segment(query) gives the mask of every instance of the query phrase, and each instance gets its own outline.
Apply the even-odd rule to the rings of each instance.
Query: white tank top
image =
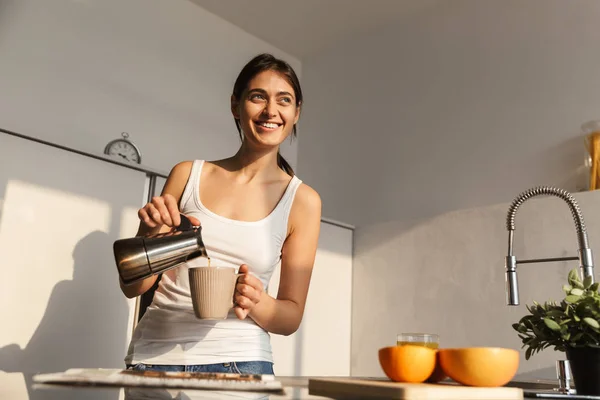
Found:
[[[225,320],[217,321],[197,319],[194,314],[190,294],[188,274],[188,266],[206,265],[206,258],[198,258],[186,264],[163,273],[151,304],[135,329],[125,360],[128,364],[140,363],[190,365],[250,361],[264,361],[273,362],[269,333],[260,327],[250,318],[239,320],[232,309]],[[266,290],[274,270],[280,262],[282,246],[287,235],[289,214],[296,191],[302,181],[293,177],[278,204],[268,216],[256,222],[248,222],[229,219],[213,213],[201,203],[199,185],[204,160],[195,160],[180,202],[180,212],[198,218],[201,222],[203,239],[212,265],[223,265],[233,267],[237,270],[241,264],[248,264],[251,273],[258,277]]]

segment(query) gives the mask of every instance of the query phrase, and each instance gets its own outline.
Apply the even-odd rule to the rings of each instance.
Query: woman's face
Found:
[[[296,97],[293,89],[284,76],[274,71],[263,71],[255,76],[250,82],[247,89],[238,100],[232,97],[232,111],[234,118],[239,119],[242,131],[247,142],[254,147],[265,148],[279,146],[288,136],[292,132],[294,125],[298,122],[300,108],[296,106]]]

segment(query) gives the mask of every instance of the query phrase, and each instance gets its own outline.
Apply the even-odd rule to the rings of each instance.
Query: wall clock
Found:
[[[126,131],[122,133],[122,138],[113,140],[107,144],[104,150],[105,154],[115,157],[121,160],[141,164],[141,153],[138,148],[133,142],[128,139],[129,135]]]

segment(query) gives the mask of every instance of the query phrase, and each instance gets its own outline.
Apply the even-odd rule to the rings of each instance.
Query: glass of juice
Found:
[[[397,335],[397,346],[408,345],[414,345],[427,347],[433,349],[439,349],[439,337],[437,334],[419,333],[402,333]]]

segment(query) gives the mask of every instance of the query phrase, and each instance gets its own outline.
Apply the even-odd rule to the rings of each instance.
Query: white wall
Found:
[[[318,247],[302,323],[297,331],[289,336],[271,335],[275,374],[281,376],[350,376],[351,332],[353,265],[353,230],[322,221]],[[272,277],[268,290],[269,294],[276,298],[280,279],[280,266],[279,265]]]
[[[143,164],[166,172],[181,159],[204,158],[212,159],[232,155],[239,147],[239,138],[229,110],[229,100],[235,78],[245,63],[259,52],[267,51],[284,58],[301,74],[301,66],[299,61],[186,0],[0,0],[0,127],[91,152],[102,152],[106,143],[127,131],[131,139],[141,147]],[[296,165],[296,143],[281,150],[292,166]]]
[[[511,325],[527,314],[525,305],[548,300],[561,300],[564,296],[561,287],[566,283],[568,270],[578,267],[578,261],[518,265],[520,306],[507,306],[505,302],[504,258],[507,254],[508,234],[505,223],[509,204],[500,204],[445,213],[413,226],[407,226],[397,221],[358,228],[355,233],[355,248],[352,325],[352,374],[360,376],[384,376],[377,358],[377,349],[395,344],[397,334],[403,332],[430,332],[440,334],[440,347],[497,346],[521,350],[521,342]],[[537,198],[528,201],[519,208],[515,221],[514,255],[519,259],[577,256],[578,245],[573,219],[566,203],[556,198]],[[600,191],[575,194],[583,214],[591,247],[597,260],[600,247],[600,214],[597,205],[600,200]],[[529,378],[556,379],[555,360],[566,359],[565,354],[548,349],[525,362],[523,349],[519,374],[528,373]]]
[[[307,97],[299,134],[299,156],[300,174],[321,193],[324,205],[324,215],[359,226],[388,220],[411,221],[425,219],[451,210],[508,201],[520,191],[539,184],[554,184],[575,190],[577,169],[583,164],[584,148],[578,129],[583,122],[600,117],[600,83],[597,66],[600,62],[599,41],[600,2],[593,0],[562,1],[558,0],[451,0],[414,14],[365,36],[347,39],[344,43],[317,57],[303,60],[304,84]]]

